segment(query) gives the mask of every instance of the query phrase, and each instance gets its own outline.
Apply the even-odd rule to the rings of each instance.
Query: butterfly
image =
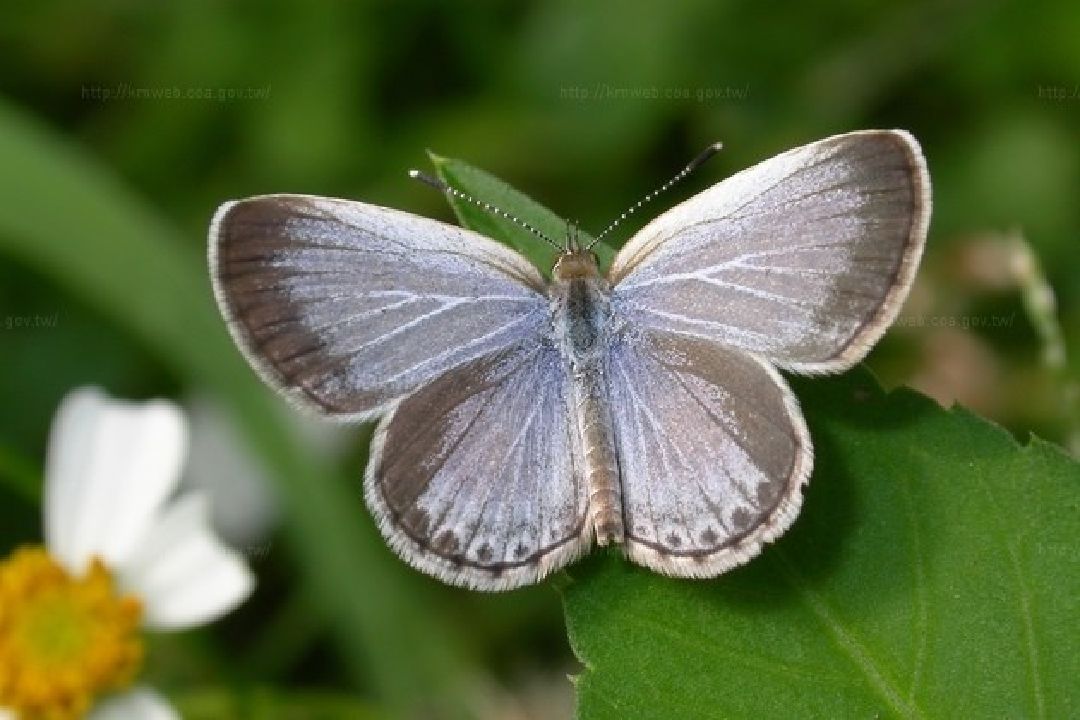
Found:
[[[367,503],[388,545],[413,567],[451,584],[482,590],[503,590],[533,583],[585,554],[594,543],[619,545],[632,561],[672,577],[711,578],[749,560],[794,523],[813,464],[812,442],[798,403],[778,369],[808,375],[842,372],[861,360],[895,319],[913,281],[927,234],[931,205],[928,169],[917,141],[904,130],[870,130],[838,135],[782,153],[728,178],[651,220],[624,245],[603,275],[593,252],[569,232],[548,282],[528,260],[509,248],[474,232],[392,209],[346,200],[291,194],[267,195],[226,203],[215,213],[209,232],[209,266],[215,297],[234,340],[259,376],[294,404],[346,422],[379,419],[363,484]]]

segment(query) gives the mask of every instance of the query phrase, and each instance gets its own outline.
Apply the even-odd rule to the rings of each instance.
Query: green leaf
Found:
[[[449,185],[514,216],[535,228],[560,245],[564,242],[567,231],[567,222],[551,211],[501,180],[460,160],[450,159],[428,152],[440,178]],[[471,203],[453,196],[448,196],[449,203],[463,226],[503,243],[516,250],[531,261],[548,278],[556,256],[555,248],[512,222],[497,217]],[[604,243],[599,243],[593,248],[599,259],[601,268],[607,268],[614,257],[614,251]],[[580,232],[581,243],[588,244],[593,240],[586,232]]]
[[[391,716],[377,710],[369,704],[352,697],[316,691],[283,692],[270,688],[261,688],[238,692],[215,688],[207,688],[176,694],[172,699],[186,720],[223,720],[227,718],[258,718],[262,720],[383,720]]]
[[[386,548],[363,510],[358,467],[353,482],[344,481],[324,460],[297,442],[282,414],[283,405],[255,376],[232,344],[212,300],[201,237],[196,240],[197,253],[184,249],[192,244],[140,202],[125,186],[88,158],[6,104],[0,103],[0,198],[0,251],[51,277],[140,340],[189,385],[208,387],[228,404],[255,449],[266,460],[286,513],[290,543],[307,584],[357,686],[372,684],[396,708],[407,708],[435,695],[460,710],[459,679],[469,666],[447,624],[439,624],[439,609],[424,598],[416,579]]]
[[[41,469],[28,459],[21,456],[15,451],[0,443],[0,484],[5,486],[14,493],[35,506],[40,505],[41,495]]]
[[[712,581],[679,581],[651,574],[610,553],[573,568],[562,594],[572,645],[586,667],[577,680],[579,718],[885,718],[1059,718],[1080,716],[1080,648],[1078,642],[1080,583],[1080,464],[1038,438],[1021,447],[1003,430],[961,409],[946,410],[910,390],[884,394],[867,371],[860,369],[838,378],[799,381],[796,386],[816,445],[816,466],[800,519],[783,538],[746,566]]]

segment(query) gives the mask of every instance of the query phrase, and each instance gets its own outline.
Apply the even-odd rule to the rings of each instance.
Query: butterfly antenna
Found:
[[[441,180],[414,169],[409,171],[409,176],[453,197],[466,201],[491,214],[505,219],[526,230],[551,245],[561,253],[564,249],[538,229],[501,209],[486,202],[481,201],[466,193],[450,186]]]
[[[694,171],[710,158],[722,149],[722,143],[717,142],[701,152],[687,165],[665,184],[645,196],[608,225],[585,249],[590,249],[595,245],[606,235],[613,230],[624,220],[645,204],[670,189]]]

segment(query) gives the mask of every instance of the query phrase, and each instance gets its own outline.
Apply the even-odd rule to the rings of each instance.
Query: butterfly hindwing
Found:
[[[635,561],[668,575],[712,577],[757,555],[763,544],[779,536],[795,520],[812,464],[811,440],[795,398],[778,372],[753,355],[709,341],[667,332],[627,332],[611,349],[608,373],[615,441],[618,452],[628,555]]]
[[[387,541],[410,565],[450,583],[482,590],[501,590],[532,583],[581,555],[591,544],[592,530],[588,520],[588,497],[571,413],[568,376],[558,351],[548,343],[530,343],[477,359],[452,370],[404,399],[381,421],[374,440],[365,483],[366,498]]]

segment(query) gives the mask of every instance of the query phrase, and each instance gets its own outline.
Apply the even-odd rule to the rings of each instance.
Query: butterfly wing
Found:
[[[802,373],[839,372],[860,361],[894,320],[910,287],[923,249],[931,210],[928,172],[917,141],[904,131],[864,131],[836,136],[786,152],[735,175],[666,212],[637,233],[618,254],[609,273],[615,311],[634,324],[706,338],[757,353],[783,368]]]
[[[688,577],[712,577],[748,560],[795,521],[812,464],[811,442],[796,400],[782,378],[769,364],[745,352],[687,335],[647,331],[626,333],[613,345],[609,358],[609,387],[622,487],[627,550],[632,560],[665,574]]]
[[[400,556],[416,568],[449,583],[481,590],[505,590],[534,582],[586,552],[593,536],[587,513],[588,493],[579,472],[580,454],[571,429],[568,377],[560,355],[551,344],[534,342],[482,357],[452,370],[404,399],[381,421],[374,440],[365,481],[365,496],[387,541]]]
[[[549,311],[543,281],[534,267],[516,253],[476,233],[406,213],[362,203],[299,195],[269,195],[228,203],[219,208],[210,228],[210,269],[216,297],[233,336],[251,364],[267,382],[301,406],[328,415],[350,419],[368,419],[386,410],[391,402],[458,366],[542,333]]]

